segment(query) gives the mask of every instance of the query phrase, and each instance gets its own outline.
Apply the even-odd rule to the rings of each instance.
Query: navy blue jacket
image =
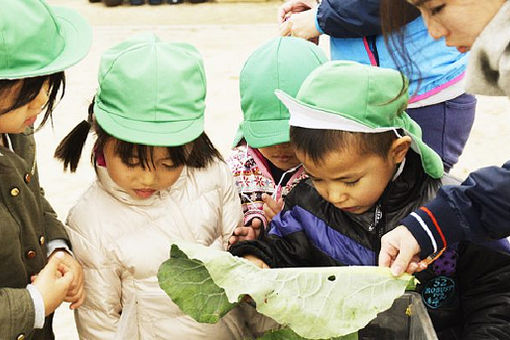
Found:
[[[431,232],[438,247],[442,247],[463,240],[497,239],[510,236],[510,160],[501,167],[486,167],[474,172],[459,186],[445,186],[439,190],[436,198],[416,211],[416,215],[411,215],[403,219],[401,223],[408,227],[420,244],[423,258],[434,252],[433,242],[426,230]]]
[[[255,255],[271,267],[302,267],[352,265],[376,265],[381,236],[398,225],[399,220],[427,201],[431,199],[441,183],[431,178],[423,172],[419,157],[413,152],[409,152],[403,173],[389,185],[380,201],[372,210],[360,215],[349,214],[338,209],[321,197],[310,181],[301,182],[287,196],[283,211],[272,220],[270,231],[259,240],[242,242],[232,245],[230,252],[238,256]],[[480,339],[492,334],[499,338],[510,338],[510,324],[507,319],[510,314],[510,260],[508,241],[503,239],[484,246],[471,243],[452,244],[426,271],[416,274],[421,283],[417,288],[428,310],[440,339]]]
[[[380,0],[323,0],[320,4],[317,11],[317,22],[323,32],[331,36],[345,38],[357,38],[367,36],[382,34],[381,24],[379,12]]]

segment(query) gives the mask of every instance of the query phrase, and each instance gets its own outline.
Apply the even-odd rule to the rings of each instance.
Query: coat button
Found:
[[[10,191],[11,196],[14,197],[18,196],[20,192],[19,188],[15,187],[13,187]]]
[[[44,245],[45,241],[45,237],[44,236],[40,236],[39,241],[40,245]]]
[[[35,251],[31,250],[26,253],[26,257],[29,259],[33,259],[37,255]]]
[[[28,173],[27,172],[24,176],[24,179],[25,183],[28,183],[26,184],[30,183],[31,179],[31,175]]]
[[[26,334],[22,333],[18,335],[16,339],[17,340],[23,340],[25,339],[25,335]]]

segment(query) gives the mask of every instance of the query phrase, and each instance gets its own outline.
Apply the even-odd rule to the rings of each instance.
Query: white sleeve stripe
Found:
[[[434,249],[433,253],[436,253],[438,249],[437,248],[437,244],[434,237],[433,236],[432,232],[430,230],[427,225],[419,215],[414,212],[410,214],[412,216],[417,220],[420,225],[425,231],[426,232],[430,239]]]

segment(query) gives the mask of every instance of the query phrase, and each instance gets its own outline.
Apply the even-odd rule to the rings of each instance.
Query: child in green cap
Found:
[[[399,225],[399,220],[433,197],[441,184],[456,182],[453,178],[443,177],[443,166],[440,157],[422,141],[420,128],[404,111],[407,104],[407,80],[397,71],[358,64],[353,62],[336,61],[325,64],[314,71],[304,82],[296,97],[277,90],[278,96],[290,111],[290,140],[310,179],[301,182],[287,195],[284,210],[272,220],[269,231],[261,239],[236,243],[229,249],[233,254],[246,257],[263,267],[376,265],[382,235]],[[509,329],[507,317],[510,313],[510,247],[507,239],[502,239],[484,245],[469,243],[435,245],[435,261],[425,270],[416,275],[420,282],[417,289],[427,307],[437,333],[440,339],[468,339],[470,327],[484,328],[485,334],[509,334],[500,326],[506,324]],[[439,230],[427,230],[433,234]]]
[[[289,143],[289,112],[273,93],[278,87],[293,95],[297,94],[299,87],[308,74],[327,60],[321,49],[315,45],[302,39],[287,37],[278,37],[262,45],[247,60],[240,74],[240,84],[241,106],[244,119],[239,128],[234,143],[234,148],[227,161],[234,176],[237,189],[241,199],[244,215],[244,226],[236,229],[230,241],[231,244],[243,239],[253,239],[283,207],[283,199],[300,180],[306,177],[294,150]]]
[[[91,125],[96,135],[92,159],[98,177],[68,214],[67,229],[73,245],[74,254],[84,267],[86,301],[76,313],[77,327],[80,337],[90,339],[241,339],[246,337],[244,323],[239,320],[240,312],[237,308],[216,324],[199,323],[182,313],[159,286],[157,276],[159,266],[168,256],[171,243],[176,240],[195,242],[218,249],[225,249],[234,229],[240,224],[242,216],[238,198],[229,169],[203,130],[206,88],[206,81],[202,57],[193,46],[183,43],[169,43],[160,41],[155,35],[146,33],[134,36],[106,51],[102,56],[98,78],[99,88],[93,102],[90,106],[88,119],[76,127],[59,145],[55,155],[74,171],[77,167],[83,145]]]
[[[75,12],[65,8],[49,7],[43,0],[3,0],[0,15],[0,226],[0,339],[53,339],[52,323],[53,311],[64,301],[71,302],[71,309],[79,307],[83,300],[83,279],[81,267],[71,254],[69,241],[64,228],[40,188],[38,177],[34,131],[42,127],[51,116],[56,102],[64,93],[65,81],[64,71],[85,57],[91,45],[92,35],[91,29],[85,20]],[[37,129],[34,127],[38,117]]]

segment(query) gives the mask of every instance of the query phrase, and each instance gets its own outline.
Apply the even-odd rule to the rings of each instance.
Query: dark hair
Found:
[[[405,45],[406,37],[404,27],[410,22],[420,16],[419,10],[414,6],[410,4],[405,0],[380,0],[380,11],[381,25],[385,43],[387,45],[390,55],[398,70],[405,74],[411,79],[414,71],[418,74],[418,80],[421,79],[420,70],[418,66],[410,56]],[[414,92],[418,92],[421,81],[419,80],[417,88]]]
[[[403,33],[402,28],[408,23],[420,16],[419,9],[405,0],[380,0],[380,12],[382,31],[386,38],[390,34],[397,32],[398,33]]]
[[[95,163],[94,152],[103,150],[105,145],[109,139],[116,139],[115,152],[121,159],[123,163],[129,166],[132,162],[133,155],[136,155],[141,165],[144,169],[154,167],[153,160],[154,146],[150,146],[123,141],[114,137],[101,128],[94,118],[93,111],[94,99],[88,109],[88,119],[83,121],[74,128],[60,143],[55,152],[54,157],[63,162],[64,170],[70,167],[71,172],[75,172],[80,159],[83,147],[91,127],[92,127],[97,136],[94,146],[94,151],[92,155],[92,162]],[[168,154],[175,166],[185,165],[190,167],[199,168],[203,168],[210,164],[214,159],[223,160],[222,156],[214,146],[204,131],[196,139],[181,146],[167,147]]]
[[[379,133],[372,133],[352,132],[336,130],[312,129],[291,126],[290,131],[290,140],[293,146],[299,151],[303,152],[315,163],[321,163],[328,153],[335,151],[349,150],[349,152],[356,151],[363,155],[370,154],[374,154],[386,158],[393,142],[396,138],[394,131],[390,131]]]
[[[8,80],[4,79],[0,80],[0,95],[5,97],[6,93],[9,94],[14,90],[17,85],[21,83],[21,85],[16,98],[11,106],[0,111],[0,115],[4,114],[27,104],[36,98],[40,92],[42,87],[46,81],[48,81],[49,87],[49,98],[42,110],[46,109],[42,121],[36,130],[39,130],[46,123],[48,119],[52,120],[52,114],[59,90],[62,88],[62,92],[59,99],[63,98],[65,91],[65,73],[62,71],[54,74],[29,78],[22,79]]]

